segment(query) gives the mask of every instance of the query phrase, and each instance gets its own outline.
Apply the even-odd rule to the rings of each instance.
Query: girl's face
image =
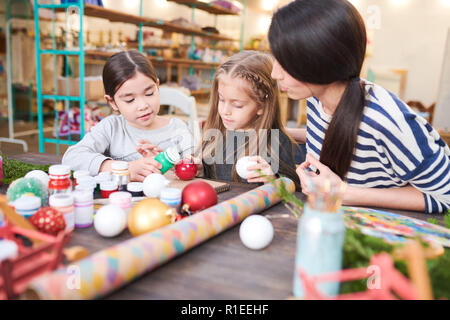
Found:
[[[134,76],[123,83],[112,99],[108,96],[105,97],[113,109],[120,112],[122,116],[126,119],[129,124],[139,129],[150,129],[152,123],[160,109],[160,103],[158,87],[159,83],[155,83],[152,79],[137,71]]]
[[[282,67],[276,59],[274,59],[272,74],[271,73],[272,78],[279,81],[280,90],[286,92],[289,98],[295,100],[299,100],[308,98],[314,95],[312,91],[311,85],[307,84],[296,79],[289,75]]]
[[[221,75],[218,84],[218,111],[222,121],[226,129],[231,130],[248,129],[252,127],[251,124],[256,117],[262,115],[263,111],[251,97],[247,94],[247,90],[251,90],[250,84],[247,81],[240,78],[233,78],[228,75]]]

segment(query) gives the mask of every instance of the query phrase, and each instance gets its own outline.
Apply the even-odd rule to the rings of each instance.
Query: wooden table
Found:
[[[272,216],[271,220],[275,230],[274,239],[268,247],[260,251],[252,251],[243,246],[239,238],[239,226],[235,226],[163,265],[155,270],[142,276],[138,279],[110,295],[106,299],[219,299],[284,299],[292,295],[292,287],[296,248],[297,219],[278,217],[278,216],[289,212],[281,203],[267,210],[263,214]],[[127,230],[121,236],[111,239],[101,238],[92,227],[87,229],[75,229],[70,246],[80,245],[88,249],[91,254],[132,237]],[[250,190],[252,186],[236,183],[231,183],[232,187],[230,191],[218,195],[220,202]],[[60,158],[42,155],[32,155],[28,154],[14,157],[19,160],[46,161],[50,163],[58,163]],[[442,220],[442,215],[429,215],[400,211],[394,211],[416,218],[425,220],[432,217]],[[299,193],[298,197],[305,197]]]

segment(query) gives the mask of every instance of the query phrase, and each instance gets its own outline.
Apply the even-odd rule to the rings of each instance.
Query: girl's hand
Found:
[[[130,179],[131,181],[142,182],[149,175],[153,173],[157,173],[161,174],[161,171],[162,165],[153,158],[147,157],[142,158],[135,161],[129,162]]]
[[[185,155],[184,159],[192,162],[197,165],[197,170],[196,177],[204,177],[204,170],[202,161],[200,159],[196,158],[191,155]]]
[[[271,167],[267,162],[266,160],[259,156],[254,156],[249,158],[249,161],[256,161],[257,163],[256,165],[247,167],[247,170],[252,172],[248,174],[246,178],[249,183],[261,183],[259,182],[265,183],[269,182],[271,178],[272,179],[275,178],[275,174],[273,172]],[[256,170],[261,170],[259,171]]]
[[[143,157],[149,157],[153,158],[157,156],[160,153],[164,151],[162,149],[146,140],[139,140],[141,141],[137,141],[141,144],[137,146],[136,149]]]
[[[296,171],[300,179],[302,190],[305,195],[309,195],[312,191],[311,189],[317,186],[324,186],[327,180],[331,185],[335,186],[339,186],[343,183],[342,179],[338,176],[330,169],[325,165],[324,165],[311,154],[306,154],[306,161],[299,166]],[[315,172],[308,170],[311,165],[315,167],[319,172]]]

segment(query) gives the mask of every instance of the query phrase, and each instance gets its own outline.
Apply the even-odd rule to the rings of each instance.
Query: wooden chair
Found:
[[[434,103],[430,106],[429,107],[425,107],[422,102],[413,100],[407,102],[407,105],[418,112],[432,125],[433,123],[434,114],[436,103]]]

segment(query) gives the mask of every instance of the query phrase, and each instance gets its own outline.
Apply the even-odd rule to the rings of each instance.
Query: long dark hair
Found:
[[[157,84],[158,78],[154,68],[150,61],[141,53],[135,50],[129,50],[120,52],[113,55],[107,60],[103,70],[103,82],[106,95],[109,95],[113,100],[115,94],[123,84],[126,81],[133,77],[138,71],[151,79]]]
[[[274,14],[269,31],[269,40],[271,49],[275,57],[286,72],[299,81],[315,84],[330,84],[336,82],[348,82],[346,89],[334,113],[326,133],[321,150],[320,161],[327,166],[343,179],[349,170],[353,157],[360,125],[363,115],[365,96],[364,83],[359,78],[366,51],[366,31],[363,19],[354,6],[348,0],[296,0],[281,8]]]

